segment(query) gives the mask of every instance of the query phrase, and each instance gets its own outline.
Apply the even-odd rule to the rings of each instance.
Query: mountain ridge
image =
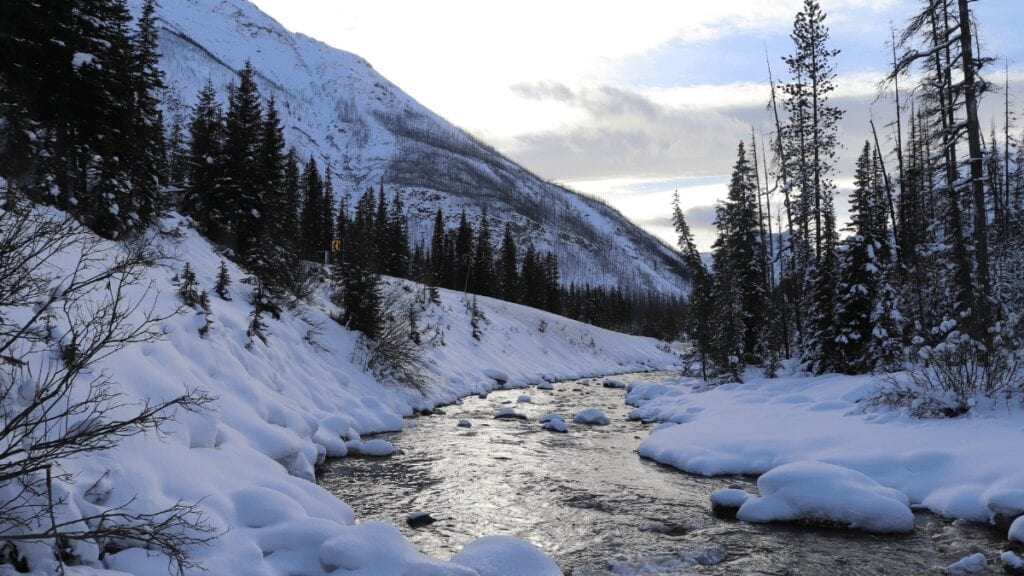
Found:
[[[640,292],[653,290],[676,295],[687,290],[686,270],[675,251],[601,201],[544,180],[425,107],[380,74],[364,58],[300,33],[291,32],[246,0],[165,0],[158,8],[160,60],[168,88],[164,99],[166,114],[187,116],[200,88],[209,80],[222,92],[247,59],[253,61],[262,95],[276,98],[288,145],[295,146],[301,158],[313,157],[330,168],[337,196],[359,194],[368,187],[383,183],[389,194],[399,191],[409,212],[409,235],[412,242],[429,242],[431,222],[438,207],[443,208],[450,226],[464,209],[475,220],[485,208],[496,230],[509,221],[520,245],[527,241],[558,256],[563,284],[617,286]],[[131,6],[136,15],[141,8],[141,0],[132,0]]]

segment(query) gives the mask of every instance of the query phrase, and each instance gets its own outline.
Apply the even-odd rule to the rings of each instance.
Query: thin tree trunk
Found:
[[[976,67],[971,38],[972,31],[968,0],[959,0],[960,39],[962,54],[963,81],[967,123],[972,192],[974,208],[974,231],[977,291],[975,303],[976,309],[977,335],[987,341],[989,318],[989,265],[987,219],[984,184],[984,173],[977,107]]]
[[[874,139],[876,155],[882,172],[885,186],[892,225],[892,231],[895,260],[899,263],[899,242],[898,227],[894,202],[893,191],[890,179],[887,171],[885,168],[883,156],[880,149],[878,137],[874,122],[872,117],[870,124]]]

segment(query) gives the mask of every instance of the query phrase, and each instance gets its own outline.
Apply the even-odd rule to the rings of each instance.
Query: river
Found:
[[[922,574],[978,551],[990,554],[1006,547],[1005,534],[985,526],[951,522],[929,514],[918,514],[916,530],[905,536],[873,535],[841,530],[782,525],[756,525],[712,517],[708,497],[711,492],[737,483],[754,492],[753,477],[696,477],[639,457],[635,450],[652,425],[628,420],[623,390],[601,387],[601,380],[556,382],[554,392],[533,389],[493,391],[486,399],[470,397],[435,414],[409,418],[402,432],[381,435],[401,451],[388,459],[350,458],[329,461],[320,474],[321,484],[353,507],[359,520],[382,520],[397,524],[413,545],[428,556],[446,560],[472,539],[498,532],[527,538],[553,557],[568,576],[649,574],[902,575]],[[571,424],[573,415],[585,407],[599,407],[613,420],[607,427]],[[562,414],[570,428],[565,435],[542,430],[536,418],[552,411]],[[428,511],[438,521],[425,527],[410,528],[404,520],[413,511]],[[530,416],[528,421],[493,419],[496,410],[511,406]],[[616,376],[626,382],[655,380],[664,374],[644,373]],[[460,418],[470,419],[472,428],[456,427]],[[531,403],[515,403],[521,393],[531,396]]]

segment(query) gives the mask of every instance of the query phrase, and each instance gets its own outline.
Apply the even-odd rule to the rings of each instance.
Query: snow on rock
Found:
[[[542,381],[537,384],[537,390],[554,390],[555,388],[553,383],[546,381]]]
[[[624,389],[627,387],[625,382],[621,380],[613,378],[607,378],[603,380],[602,385],[603,387],[610,388]]]
[[[1009,529],[1008,536],[1008,540],[1024,543],[1024,516],[1020,516],[1014,520]]]
[[[389,442],[379,438],[365,441],[359,440],[352,440],[345,442],[350,455],[354,455],[376,457],[384,457],[393,455],[398,450]]]
[[[509,407],[505,407],[507,408],[502,408],[497,411],[494,418],[499,419],[515,419],[526,420],[527,416],[523,413],[517,411],[513,408]]]
[[[500,370],[495,369],[491,368],[483,369],[483,374],[487,377],[493,379],[499,386],[505,384],[509,381],[509,377],[507,373]]]
[[[555,563],[540,550],[528,541],[512,536],[497,535],[483,537],[469,543],[451,558],[451,562],[473,569],[480,576],[562,576],[562,572]]]
[[[458,427],[462,427],[467,428],[472,427],[472,423],[467,419],[460,419],[457,424]]]
[[[987,566],[985,557],[982,553],[977,553],[966,557],[946,567],[945,571],[949,574],[956,576],[961,576],[980,573],[987,572]]]
[[[603,413],[599,408],[591,407],[582,410],[575,415],[573,419],[573,423],[592,425],[606,425],[610,423],[609,417]]]
[[[1000,560],[1002,561],[1005,571],[1015,574],[1024,573],[1024,561],[1012,551],[1004,551],[1000,556]]]
[[[760,476],[757,483],[761,496],[751,496],[742,505],[737,514],[738,519],[751,522],[780,522],[803,520],[839,525],[872,532],[906,532],[913,529],[914,519],[906,495],[899,491],[881,485],[862,473],[836,465],[813,461],[801,461],[780,466]]]
[[[714,491],[710,496],[710,501],[712,509],[712,513],[717,517],[724,518],[732,518],[736,517],[737,512],[742,505],[753,495],[741,489],[731,488]]]
[[[423,511],[414,511],[407,515],[406,521],[409,526],[414,528],[428,525],[433,523],[437,520],[428,513]]]
[[[562,433],[566,433],[568,431],[568,427],[564,421],[560,419],[553,419],[548,421],[547,421],[542,424],[542,429],[554,432]]]

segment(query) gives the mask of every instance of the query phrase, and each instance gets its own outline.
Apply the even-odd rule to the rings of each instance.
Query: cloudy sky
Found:
[[[485,140],[542,177],[603,196],[631,218],[674,244],[667,218],[671,193],[677,189],[702,249],[713,241],[714,200],[723,196],[738,141],[769,133],[767,58],[777,79],[787,74],[781,58],[793,50],[789,33],[803,0],[754,0],[597,2],[573,0],[524,0],[503,4],[470,0],[375,0],[371,2],[340,2],[329,0],[254,0],[258,6],[289,28],[365,57],[375,68],[429,108]],[[843,51],[835,62],[839,76],[833,102],[847,110],[841,129],[843,144],[836,182],[848,187],[853,160],[870,131],[868,120],[873,117],[886,139],[893,113],[891,100],[878,94],[877,86],[890,59],[890,21],[899,27],[920,2],[913,0],[822,0],[834,47]],[[1008,60],[1011,83],[1024,84],[1024,50],[1018,41],[1024,6],[1019,0],[983,0],[974,3],[984,53]],[[990,95],[982,117],[986,128],[1002,107],[1002,94]],[[1011,102],[1024,107],[1024,92],[1011,87]],[[989,77],[1002,81],[1002,61]]]

